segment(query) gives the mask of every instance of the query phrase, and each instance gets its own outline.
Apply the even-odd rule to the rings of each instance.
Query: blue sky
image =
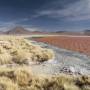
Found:
[[[8,30],[16,26],[22,26],[28,29],[28,30],[37,31],[35,30],[46,31],[77,31],[81,31],[86,29],[90,29],[90,0],[0,0],[0,30],[3,31]]]

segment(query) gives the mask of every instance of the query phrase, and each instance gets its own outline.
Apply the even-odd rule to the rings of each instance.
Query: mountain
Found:
[[[37,31],[32,31],[31,34],[47,34],[47,32]]]
[[[31,32],[25,29],[24,28],[19,26],[20,27],[16,27],[10,30],[5,32],[5,34],[16,34],[14,35],[19,34],[30,34]]]
[[[46,34],[46,32],[36,31],[30,31],[20,26],[18,27],[16,27],[10,30],[5,32],[5,34],[12,35],[24,35],[25,33],[25,35],[38,34]]]
[[[5,33],[2,31],[0,31],[0,35],[3,34]]]
[[[84,33],[86,35],[90,35],[90,30],[85,30]]]
[[[54,33],[63,33],[67,31],[65,31],[57,31]]]

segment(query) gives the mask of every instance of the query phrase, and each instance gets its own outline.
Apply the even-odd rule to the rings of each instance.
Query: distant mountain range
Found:
[[[90,35],[90,30],[85,30],[84,33],[86,35]]]
[[[0,31],[0,34],[4,34],[4,32]]]
[[[20,26],[16,27],[12,29],[5,32],[0,31],[0,34],[13,35],[23,35],[36,34],[43,34],[45,32],[35,31],[30,31]]]
[[[57,31],[54,33],[58,34],[71,35],[90,35],[90,30],[85,30],[83,31],[78,32],[66,31]]]
[[[46,33],[48,32],[35,31],[31,31],[24,28],[20,26],[18,26],[10,30],[3,32],[4,31],[0,31],[0,34],[13,35],[25,35],[38,34],[59,34],[63,35],[61,34],[70,35],[90,35],[90,30],[85,30],[82,32],[74,32],[66,31],[62,31],[50,32]]]

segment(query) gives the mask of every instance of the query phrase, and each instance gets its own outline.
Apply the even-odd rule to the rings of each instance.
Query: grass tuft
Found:
[[[6,77],[0,77],[0,90],[19,90],[18,85],[8,78]]]
[[[13,62],[13,63],[22,64],[28,63],[30,61],[37,62],[41,62],[46,61],[53,58],[54,54],[52,50],[41,48],[40,46],[32,44],[29,40],[23,39],[24,38],[11,37],[7,36],[9,37],[0,37],[0,64],[9,64]]]
[[[15,70],[14,74],[16,78],[16,81],[19,85],[24,86],[29,84],[29,83],[32,79],[32,74],[29,68],[29,71],[27,68],[23,67],[24,68],[19,68],[16,70]]]

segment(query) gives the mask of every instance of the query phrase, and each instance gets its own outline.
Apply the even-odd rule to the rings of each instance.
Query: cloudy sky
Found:
[[[73,31],[81,31],[86,29],[90,29],[90,0],[0,0],[0,30],[7,30],[13,27],[18,26],[22,26],[30,30],[35,30],[48,31],[56,31],[60,30]]]

